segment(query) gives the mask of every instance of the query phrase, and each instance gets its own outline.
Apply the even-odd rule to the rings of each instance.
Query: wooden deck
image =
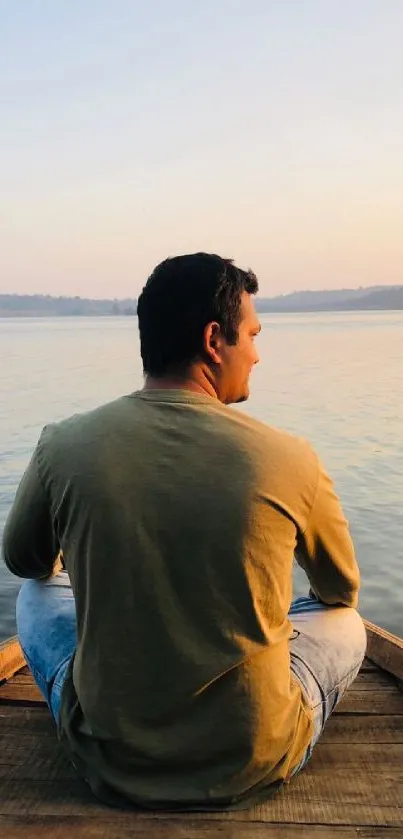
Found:
[[[58,744],[52,720],[25,666],[22,670],[18,644],[0,647],[0,753],[0,837],[7,839],[40,839],[49,836],[59,839],[115,839],[163,837],[167,839],[315,839],[374,839],[380,837],[403,839],[403,693],[399,688],[403,675],[403,641],[368,624],[369,645],[368,652],[372,659],[388,667],[389,673],[367,658],[358,677],[328,723],[311,761],[303,772],[273,799],[248,811],[183,815],[112,810],[98,802],[84,783],[76,775]]]

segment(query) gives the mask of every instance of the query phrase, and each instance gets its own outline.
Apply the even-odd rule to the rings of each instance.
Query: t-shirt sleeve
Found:
[[[353,607],[357,607],[360,576],[348,524],[332,482],[321,463],[318,460],[318,479],[316,492],[305,529],[297,535],[296,560],[307,574],[312,589],[319,599],[330,605],[340,604]]]
[[[20,577],[33,578],[42,578],[50,575],[59,550],[58,541],[54,531],[48,499],[40,477],[39,466],[39,442],[17,490],[13,505],[7,519],[3,536],[3,554],[5,562],[10,571]]]

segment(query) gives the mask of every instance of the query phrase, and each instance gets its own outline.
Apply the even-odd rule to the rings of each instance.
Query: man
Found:
[[[255,340],[260,328],[252,300],[258,288],[256,276],[217,256],[202,253],[168,259],[154,270],[137,302],[145,388],[93,411],[45,428],[20,486],[4,534],[4,560],[14,573],[31,579],[22,585],[17,604],[18,634],[28,662],[58,725],[59,735],[76,767],[97,795],[113,805],[129,801],[147,807],[202,809],[243,806],[274,791],[305,765],[330,713],[359,670],[365,651],[365,629],[356,611],[359,574],[347,525],[331,483],[312,448],[304,441],[263,424],[227,406],[248,399],[250,373],[258,358]],[[293,554],[308,574],[312,594],[291,604]],[[50,576],[58,551],[62,550],[67,571]]]

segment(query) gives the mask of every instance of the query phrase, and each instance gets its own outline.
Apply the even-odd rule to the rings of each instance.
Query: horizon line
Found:
[[[283,298],[298,294],[328,294],[342,292],[383,290],[403,288],[403,284],[398,284],[383,285],[378,284],[367,286],[360,285],[355,287],[349,286],[314,289],[305,288],[267,296],[267,292],[258,292],[256,298],[269,300]],[[75,300],[101,302],[116,302],[137,301],[139,296],[113,297],[83,297],[80,295],[56,294],[52,294],[40,292],[29,293],[19,292],[0,292],[0,298],[4,297],[25,298],[41,298],[59,300]]]

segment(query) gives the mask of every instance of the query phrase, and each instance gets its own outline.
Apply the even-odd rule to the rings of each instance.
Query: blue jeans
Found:
[[[293,674],[299,681],[313,713],[314,731],[312,739],[302,759],[291,774],[295,774],[305,766],[328,718],[346,689],[356,677],[364,658],[366,647],[366,634],[362,620],[353,608],[325,606],[313,597],[300,597],[293,601],[289,614],[294,630],[290,645],[291,669]],[[56,723],[59,717],[62,688],[69,662],[76,648],[76,622],[75,603],[68,575],[65,570],[45,581],[28,580],[23,583],[17,599],[17,625],[19,638],[27,662],[37,684],[43,694]]]
[[[289,616],[294,628],[293,637],[290,642],[290,661],[292,674],[299,681],[313,713],[314,727],[313,737],[299,764],[293,769],[293,775],[302,770],[310,758],[314,747],[320,737],[326,722],[347,689],[357,676],[365,655],[367,642],[365,626],[357,611],[351,608],[325,605],[312,596],[298,598],[292,602]]]

